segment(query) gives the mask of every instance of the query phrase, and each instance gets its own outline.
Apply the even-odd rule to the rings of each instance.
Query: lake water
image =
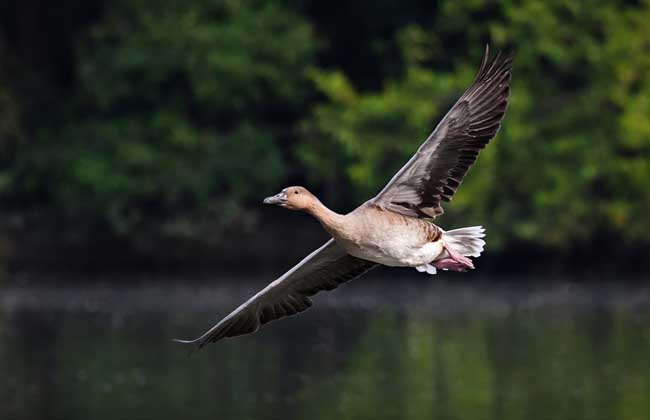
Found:
[[[318,295],[313,308],[303,314],[265,326],[257,334],[222,341],[188,357],[187,348],[172,342],[172,338],[195,337],[264,284],[263,280],[135,278],[115,287],[109,281],[89,280],[74,285],[38,286],[41,282],[15,280],[0,290],[0,419],[121,419],[495,419],[637,420],[650,418],[650,285],[617,281],[589,283],[558,280],[454,281],[458,276],[376,279],[371,274],[331,293]]]

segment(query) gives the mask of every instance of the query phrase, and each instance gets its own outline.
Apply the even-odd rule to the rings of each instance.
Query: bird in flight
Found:
[[[448,112],[410,160],[398,171],[380,193],[348,214],[339,214],[329,209],[304,187],[293,186],[265,199],[264,203],[305,212],[316,218],[332,238],[301,261],[295,266],[244,303],[195,340],[176,340],[199,348],[222,339],[256,332],[261,325],[304,311],[312,305],[310,297],[323,290],[332,290],[380,265],[395,267],[415,267],[418,271],[433,274],[439,269],[463,272],[474,267],[470,257],[479,257],[484,247],[484,229],[480,226],[445,231],[433,223],[433,219],[443,213],[442,201],[450,201],[479,153],[497,133],[505,114],[509,98],[512,59],[498,54],[493,60],[489,60],[489,47],[487,47],[476,78]]]

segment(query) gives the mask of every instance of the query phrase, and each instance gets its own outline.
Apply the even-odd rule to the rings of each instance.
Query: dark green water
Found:
[[[188,357],[185,348],[170,341],[175,337],[187,338],[201,332],[257,288],[263,281],[227,282],[217,285],[137,280],[119,288],[93,283],[83,286],[12,286],[0,291],[0,419],[437,419],[604,419],[650,419],[650,287],[640,284],[601,283],[588,285],[559,282],[450,282],[439,276],[434,280],[365,279],[318,298],[313,309],[297,317],[268,325],[256,335],[227,340]]]

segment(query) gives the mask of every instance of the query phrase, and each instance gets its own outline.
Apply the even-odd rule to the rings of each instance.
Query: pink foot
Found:
[[[464,264],[450,258],[445,258],[443,259],[439,260],[429,263],[438,269],[455,271],[462,272],[466,272],[468,267]]]
[[[430,264],[439,269],[463,272],[467,271],[467,269],[474,269],[474,266],[472,260],[451,250],[449,247],[445,246],[444,247],[448,254],[448,257],[433,262]]]

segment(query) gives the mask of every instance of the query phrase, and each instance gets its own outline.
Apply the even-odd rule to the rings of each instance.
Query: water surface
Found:
[[[262,285],[264,279],[199,281],[159,279],[154,277],[112,285],[107,281],[89,281],[76,285],[40,286],[34,285],[5,287],[0,293],[0,419],[259,419],[572,419],[650,419],[650,288],[618,281],[591,283],[521,279],[468,282],[446,281],[442,275],[435,280],[363,279],[333,292],[319,295],[313,308],[302,315],[268,325],[254,335],[225,340],[187,358],[186,348],[171,342],[172,338],[186,338],[199,334]]]

